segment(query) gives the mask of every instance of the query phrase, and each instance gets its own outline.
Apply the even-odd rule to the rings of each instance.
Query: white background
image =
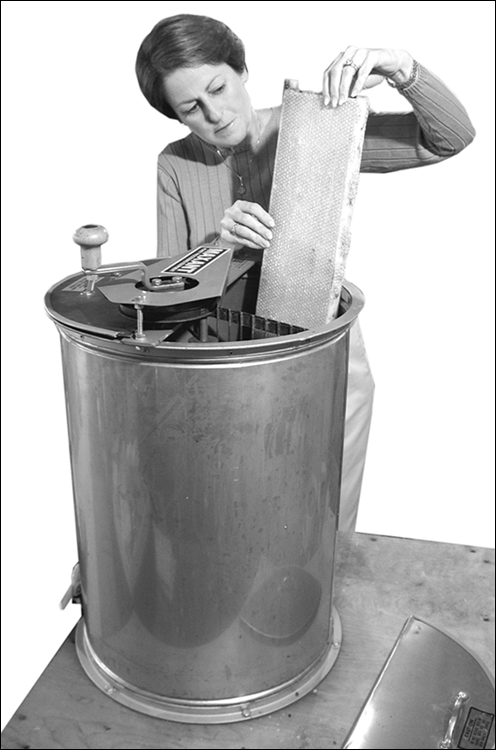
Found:
[[[488,2],[3,2],[4,143],[3,162],[4,207],[2,226],[4,429],[3,512],[3,726],[79,617],[79,607],[71,606],[62,614],[56,607],[68,584],[76,554],[67,435],[58,333],[43,311],[43,294],[54,283],[79,269],[79,254],[71,233],[83,223],[103,223],[111,235],[104,249],[104,262],[152,257],[155,253],[155,162],[160,149],[186,132],[153,110],[141,95],[134,74],[135,55],[142,39],[160,18],[178,12],[207,13],[224,21],[245,40],[250,78],[248,84],[256,108],[280,103],[284,77],[299,79],[301,87],[320,90],[322,70],[347,45],[405,48],[446,81],[467,107],[478,133],[475,142],[458,157],[436,166],[389,175],[362,175],[353,225],[353,242],[346,276],[365,292],[367,303],[360,319],[377,385],[375,411],[358,524],[358,531],[494,547],[493,434],[493,193],[494,3]],[[384,84],[370,96],[374,108],[404,109],[404,99]]]

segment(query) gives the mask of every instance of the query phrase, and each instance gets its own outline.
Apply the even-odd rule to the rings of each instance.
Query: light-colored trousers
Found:
[[[355,529],[369,433],[372,415],[374,384],[360,328],[357,320],[350,330],[350,350],[343,459],[340,510],[338,528],[344,531],[351,531]]]

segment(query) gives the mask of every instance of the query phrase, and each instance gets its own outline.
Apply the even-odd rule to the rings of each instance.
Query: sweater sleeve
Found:
[[[475,130],[463,106],[454,94],[445,86],[443,82],[424,67],[420,66],[417,80],[402,93],[412,106],[414,112],[400,113],[371,113],[367,122],[361,167],[362,172],[388,172],[416,167],[439,162],[458,153],[471,143],[475,135]]]
[[[176,255],[189,249],[188,239],[189,231],[187,220],[179,189],[172,175],[166,168],[165,162],[161,158],[158,163],[157,178],[157,256],[163,256],[168,257]]]

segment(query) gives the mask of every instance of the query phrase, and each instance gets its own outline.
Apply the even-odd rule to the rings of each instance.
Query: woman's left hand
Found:
[[[387,77],[397,83],[402,83],[408,80],[412,70],[413,62],[412,56],[404,50],[388,49],[372,49],[350,46],[344,52],[340,53],[325,71],[323,79],[323,93],[325,106],[330,105],[334,107],[341,105],[348,97],[356,97],[362,90],[378,85]]]

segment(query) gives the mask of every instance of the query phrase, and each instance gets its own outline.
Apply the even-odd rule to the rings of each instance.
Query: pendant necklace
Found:
[[[226,161],[227,157],[235,154],[235,148],[232,149],[230,154],[228,153],[224,153],[219,149],[217,147],[216,152],[222,158],[225,165],[239,180],[239,186],[237,190],[238,195],[243,196],[246,192],[246,187],[244,183],[243,176],[241,175],[232,167]],[[255,113],[256,117],[258,134],[258,138],[253,148],[253,153],[246,166],[249,167],[255,157],[255,153],[261,138],[261,131],[258,113]]]

